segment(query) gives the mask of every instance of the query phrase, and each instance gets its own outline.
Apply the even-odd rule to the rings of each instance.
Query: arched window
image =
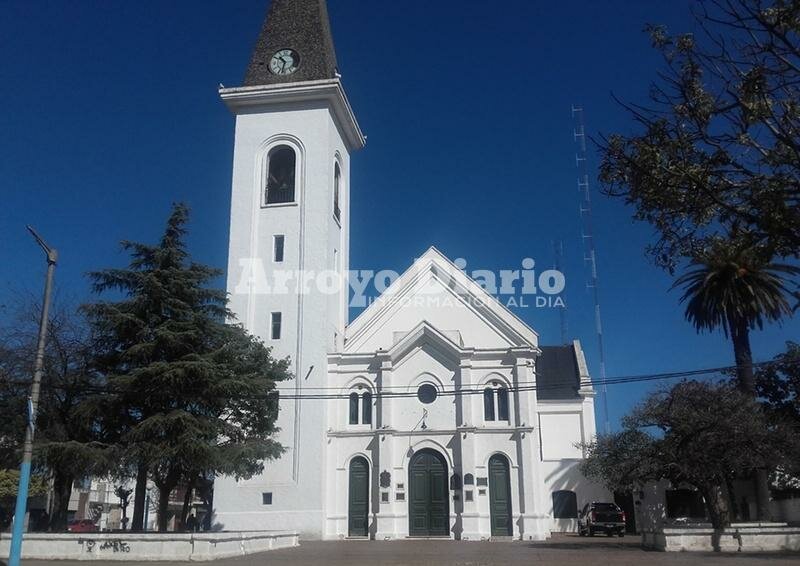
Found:
[[[575,492],[567,490],[560,490],[552,493],[554,516],[555,519],[573,519],[578,517],[577,500]]]
[[[509,421],[509,396],[508,389],[502,384],[494,381],[491,386],[484,389],[484,420],[488,422],[497,420],[500,421]]]
[[[357,393],[353,392],[349,396],[349,424],[359,424],[359,397]]]
[[[509,421],[508,391],[505,387],[501,387],[496,390],[497,398],[497,408],[498,420],[505,421]]]
[[[333,211],[334,217],[338,220],[340,220],[341,213],[340,208],[340,196],[341,174],[340,168],[338,162],[335,162],[334,173]]]
[[[279,145],[270,150],[267,157],[267,177],[265,189],[265,204],[289,203],[295,201],[295,177],[296,155],[294,149],[285,145]]]
[[[354,391],[348,395],[348,423],[351,425],[372,425],[372,394],[368,390],[361,393]],[[359,386],[358,389],[362,389],[363,386]]]
[[[362,424],[371,424],[372,420],[372,396],[370,392],[365,392],[362,397]]]
[[[490,388],[486,388],[484,391],[484,419],[487,421],[494,421],[495,419],[494,395],[494,391]]]

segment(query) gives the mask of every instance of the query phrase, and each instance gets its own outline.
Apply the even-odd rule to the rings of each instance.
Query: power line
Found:
[[[736,366],[723,366],[719,367],[671,372],[622,376],[601,380],[586,379],[579,382],[579,388],[575,388],[575,382],[562,382],[544,385],[529,381],[508,388],[509,392],[540,391],[569,388],[576,389],[593,386],[617,385],[724,373],[735,370]],[[328,399],[348,399],[350,392],[342,393],[342,387],[331,386],[307,387],[311,391],[324,391],[320,393],[285,393],[279,388],[274,388],[263,394],[245,395],[233,398],[243,400],[276,399],[276,392],[280,399],[298,400],[309,399],[323,400]],[[50,383],[43,383],[43,388],[87,393],[106,394],[126,393],[126,390],[104,386],[88,386],[72,387]],[[445,389],[438,393],[442,396],[473,395],[483,394],[484,387],[474,388]],[[416,397],[416,391],[388,391],[382,390],[375,393],[375,397],[398,398]],[[0,383],[23,386],[29,385],[27,381],[19,380],[0,379]],[[772,363],[768,361],[752,364],[755,367]],[[329,390],[340,391],[340,393],[324,393]],[[399,389],[406,386],[395,386]]]

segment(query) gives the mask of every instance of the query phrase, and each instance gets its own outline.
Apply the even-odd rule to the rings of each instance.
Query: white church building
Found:
[[[273,0],[242,87],[220,89],[220,96],[235,116],[228,285],[233,310],[244,325],[273,349],[275,357],[290,357],[294,380],[281,384],[277,440],[287,449],[279,460],[267,462],[263,473],[250,479],[218,478],[215,485],[215,522],[229,530],[297,529],[305,539],[373,538],[378,540],[437,536],[473,540],[502,537],[541,541],[554,531],[574,530],[576,510],[591,500],[610,500],[608,492],[582,478],[578,468],[582,454],[577,444],[595,436],[594,394],[580,345],[542,346],[535,332],[432,246],[372,304],[348,324],[348,285],[321,289],[289,275],[333,272],[343,282],[349,269],[349,236],[350,214],[349,157],[366,142],[345,94],[337,68],[325,0]],[[253,265],[265,274],[263,285],[253,280]]]

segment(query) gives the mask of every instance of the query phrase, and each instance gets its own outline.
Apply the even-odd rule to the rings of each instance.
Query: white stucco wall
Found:
[[[251,332],[263,339],[277,357],[290,357],[294,381],[279,386],[285,395],[329,391],[341,393],[342,399],[281,399],[277,440],[288,450],[278,461],[267,463],[263,473],[249,479],[218,478],[215,488],[216,523],[229,530],[292,529],[307,538],[339,538],[347,535],[348,468],[353,457],[363,456],[370,465],[370,536],[380,539],[408,536],[408,466],[416,451],[432,448],[446,459],[448,476],[474,475],[476,485],[449,490],[450,533],[454,538],[475,539],[491,537],[489,486],[476,483],[487,477],[489,458],[500,454],[508,460],[513,537],[542,540],[553,530],[551,489],[565,482],[581,487],[572,459],[581,457],[573,442],[594,436],[593,392],[582,388],[582,398],[566,405],[539,404],[533,387],[536,381],[534,361],[539,352],[538,335],[432,247],[372,305],[346,328],[346,285],[340,293],[324,294],[313,284],[306,293],[289,283],[285,292],[276,292],[273,275],[279,270],[344,273],[349,264],[349,152],[354,134],[343,133],[342,102],[312,95],[286,100],[246,89],[222,96],[256,97],[244,107],[231,103],[236,116],[228,279],[232,310]],[[265,155],[276,143],[292,146],[297,154],[295,203],[263,206]],[[508,421],[488,421],[483,416],[483,387],[510,388]],[[373,393],[372,423],[351,425],[348,421],[348,392]],[[333,217],[333,174],[336,161],[341,168],[340,222]],[[415,395],[421,383],[434,384],[440,396],[424,406]],[[271,261],[274,235],[285,236],[285,259],[281,265]],[[281,339],[270,339],[271,312],[282,312]],[[249,266],[258,270],[248,286],[242,270]],[[383,473],[392,478],[388,486],[379,485]],[[271,494],[272,504],[261,503],[264,493]]]
[[[290,358],[294,381],[278,385],[284,393],[301,393],[326,384],[327,354],[335,350],[344,333],[347,292],[346,285],[337,293],[322,293],[315,284],[298,286],[298,271],[318,275],[331,270],[343,281],[349,254],[349,149],[342,135],[343,126],[332,109],[338,103],[312,89],[302,100],[274,99],[274,89],[265,89],[264,103],[233,107],[236,117],[228,271],[230,306],[240,322],[273,349],[273,356]],[[267,463],[262,474],[241,482],[227,477],[217,479],[215,490],[216,521],[227,529],[291,528],[311,537],[322,536],[325,478],[318,471],[325,468],[326,403],[283,399],[280,404],[277,439],[287,450],[279,460]],[[265,206],[263,196],[266,168],[265,155],[276,145],[288,145],[296,151],[295,203]],[[341,218],[338,222],[333,215],[334,164],[338,161],[341,171],[340,198]],[[284,262],[273,263],[273,237],[279,234],[285,237]],[[273,311],[283,314],[280,340],[270,339],[270,316]],[[276,284],[275,275],[279,270],[296,274],[285,286]],[[258,285],[247,286],[246,268],[255,266]],[[272,493],[272,505],[262,504],[262,493]],[[260,278],[262,267],[266,278]]]

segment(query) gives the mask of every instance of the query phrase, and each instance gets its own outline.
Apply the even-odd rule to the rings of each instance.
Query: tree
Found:
[[[108,444],[103,442],[102,429],[98,427],[97,415],[86,412],[86,402],[103,382],[90,368],[93,354],[92,336],[83,317],[68,305],[55,305],[50,314],[34,446],[34,464],[38,474],[49,477],[52,482],[53,498],[48,528],[52,531],[66,531],[69,499],[74,481],[88,475],[103,474],[113,467],[114,457]],[[23,298],[18,309],[12,316],[9,324],[0,329],[4,346],[3,364],[6,375],[6,386],[0,385],[0,403],[12,429],[5,438],[13,440],[3,457],[7,467],[16,467],[19,463],[18,450],[21,443],[37,339],[39,306],[34,301]]]
[[[635,208],[635,218],[653,224],[660,237],[648,250],[658,264],[673,272],[683,259],[695,257],[716,238],[727,238],[733,230],[749,234],[754,243],[769,250],[769,256],[797,258],[800,253],[800,24],[796,2],[784,0],[707,0],[699,3],[694,17],[701,34],[670,35],[663,26],[647,26],[654,47],[662,53],[666,65],[651,88],[649,104],[623,104],[641,131],[632,135],[613,134],[601,140],[600,180],[605,193],[622,198]]]
[[[788,418],[800,424],[800,344],[791,341],[786,343],[786,351],[780,354],[772,361],[759,367],[756,373],[756,385],[759,396],[767,403],[771,410]]]
[[[685,317],[698,331],[722,329],[732,340],[735,355],[738,384],[743,391],[755,395],[755,386],[749,334],[755,328],[762,328],[765,321],[776,321],[793,313],[787,298],[789,294],[786,278],[800,274],[800,269],[792,265],[769,263],[766,255],[759,250],[741,242],[714,239],[710,242],[709,249],[700,251],[692,261],[689,270],[675,281],[673,288],[684,286],[684,292],[680,301],[686,303]]]
[[[5,530],[11,523],[12,516],[19,483],[19,471],[11,469],[0,469],[0,531]],[[47,494],[47,483],[41,475],[36,474],[31,476],[31,480],[29,486],[29,497],[35,497]]]
[[[124,296],[120,301],[89,304],[85,308],[104,348],[96,361],[108,380],[108,393],[96,401],[105,406],[119,432],[119,443],[125,464],[137,472],[132,530],[141,530],[147,477],[151,476],[158,489],[158,528],[165,531],[170,496],[181,480],[190,481],[200,472],[248,477],[263,470],[263,461],[280,455],[282,447],[272,439],[278,407],[274,395],[275,382],[289,378],[287,360],[274,361],[268,348],[238,325],[225,323],[233,319],[225,292],[208,286],[221,271],[191,261],[185,243],[188,208],[180,204],[174,206],[159,244],[153,245],[124,241],[121,246],[132,255],[127,269],[109,269],[90,274],[97,292],[117,291]]]
[[[20,454],[25,427],[25,401],[27,396],[26,383],[18,379],[19,360],[17,351],[11,343],[8,333],[4,331],[0,333],[0,413],[3,417],[0,421],[0,469],[14,469],[18,467],[20,462]]]
[[[716,530],[729,525],[731,520],[731,498],[728,489],[729,480],[739,474],[754,468],[775,467],[782,464],[796,448],[797,440],[781,422],[772,422],[761,406],[749,395],[726,383],[715,384],[693,381],[686,381],[650,395],[623,420],[623,432],[600,437],[586,446],[587,456],[581,467],[585,475],[603,482],[611,489],[629,489],[649,482],[665,479],[677,484],[684,482],[696,487],[703,496],[709,517]]]
[[[793,427],[795,436],[800,432],[800,345],[794,342],[787,342],[786,351],[779,355],[769,363],[761,365],[756,372],[756,385],[759,397],[763,399],[769,411],[777,418],[783,419]],[[800,452],[794,454],[785,471],[780,475],[785,479],[780,483],[791,486],[795,489],[800,489]]]
[[[800,291],[789,289],[790,282],[797,283],[798,269],[777,263],[776,258],[800,258],[800,29],[796,2],[757,0],[707,0],[698,4],[695,18],[701,34],[670,35],[663,26],[647,26],[653,45],[662,53],[666,66],[650,89],[649,104],[624,104],[641,131],[631,136],[614,134],[601,141],[600,181],[606,194],[622,198],[635,208],[634,218],[652,223],[660,237],[648,250],[657,263],[672,273],[688,259],[691,270],[675,283],[686,284],[687,316],[698,329],[722,328],[733,340],[739,382],[744,391],[755,392],[748,332],[765,320],[777,320],[791,312],[785,296],[794,294],[800,306]],[[767,471],[758,469],[759,518],[768,519]]]
[[[680,301],[686,303],[685,317],[700,331],[722,328],[726,336],[730,336],[734,350],[737,379],[740,389],[752,396],[756,395],[749,332],[755,328],[762,328],[765,321],[776,321],[793,313],[789,303],[786,278],[800,274],[800,269],[791,265],[768,262],[769,255],[761,248],[751,246],[747,238],[735,240],[714,239],[709,241],[709,249],[697,252],[697,257],[691,262],[689,270],[675,281],[673,287],[684,286],[684,293]],[[768,476],[768,469],[759,468],[755,471],[758,517],[762,520],[770,520]]]

